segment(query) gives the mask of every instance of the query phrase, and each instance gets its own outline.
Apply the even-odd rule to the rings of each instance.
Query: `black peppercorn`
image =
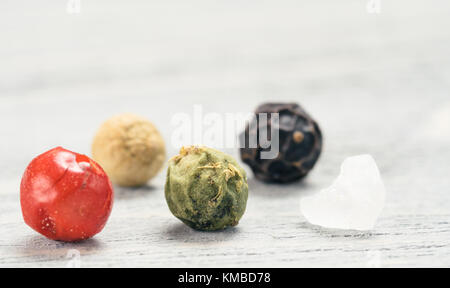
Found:
[[[244,162],[249,165],[258,179],[268,182],[286,183],[298,180],[306,176],[316,163],[321,153],[322,147],[322,136],[321,131],[317,123],[298,104],[292,103],[266,103],[258,107],[255,112],[255,116],[253,124],[247,124],[246,129],[241,135],[241,157]],[[262,159],[268,157],[260,157],[265,153],[274,150],[275,147],[279,150],[274,159]],[[279,145],[275,146],[272,140],[276,140],[273,133],[278,133]]]

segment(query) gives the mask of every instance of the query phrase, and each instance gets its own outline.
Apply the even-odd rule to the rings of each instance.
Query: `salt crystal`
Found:
[[[344,161],[341,167],[341,173],[330,187],[310,196],[306,196],[301,199],[301,211],[305,218],[312,224],[329,228],[352,230],[370,230],[374,228],[375,223],[383,208],[385,203],[386,191],[377,166],[374,159],[371,155],[361,155],[348,158]]]

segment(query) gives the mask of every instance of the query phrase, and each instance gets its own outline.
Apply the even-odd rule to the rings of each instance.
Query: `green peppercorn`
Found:
[[[165,188],[165,194],[167,203],[171,212],[184,223],[194,229],[206,231],[220,230],[232,226],[236,226],[245,212],[248,195],[248,186],[245,172],[232,157],[221,152],[210,148],[190,146],[192,147],[182,148],[179,155],[170,160]]]

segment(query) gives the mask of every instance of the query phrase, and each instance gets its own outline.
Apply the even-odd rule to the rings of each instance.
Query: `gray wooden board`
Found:
[[[229,1],[154,1],[82,0],[82,14],[72,15],[66,14],[64,1],[4,1],[0,3],[0,220],[0,267],[64,267],[70,263],[68,252],[75,248],[81,255],[81,267],[117,266],[136,267],[243,267],[378,266],[387,267],[410,266],[450,266],[450,91],[450,1],[382,0],[381,14],[367,14],[364,0],[331,1],[261,1],[251,0]],[[259,183],[249,172],[250,194],[247,211],[238,227],[221,232],[205,233],[190,230],[171,215],[164,200],[164,172],[142,189],[117,188],[113,213],[104,231],[90,240],[75,245],[47,240],[27,227],[22,220],[19,201],[20,177],[29,161],[38,154],[59,145],[89,155],[92,138],[101,122],[112,115],[123,112],[133,112],[146,116],[158,126],[167,142],[169,156],[175,155],[177,148],[171,146],[172,116],[180,112],[192,113],[194,104],[202,104],[205,112],[250,112],[258,103],[271,100],[300,102],[319,122],[325,135],[324,153],[314,171],[302,182],[284,186]],[[362,153],[371,153],[379,165],[388,193],[386,206],[374,230],[365,233],[324,229],[309,225],[301,215],[298,207],[300,197],[327,187],[338,174],[340,164],[346,157]],[[237,158],[237,150],[226,150]]]

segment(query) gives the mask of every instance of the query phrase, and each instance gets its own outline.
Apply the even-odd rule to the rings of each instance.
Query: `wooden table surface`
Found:
[[[265,0],[214,1],[81,0],[81,14],[67,14],[65,1],[2,0],[0,7],[0,267],[63,267],[77,263],[82,267],[315,267],[332,266],[349,267],[450,266],[450,1],[381,0],[381,14],[366,13],[366,0],[332,1]],[[89,155],[92,137],[103,120],[117,113],[132,112],[148,117],[158,126],[168,144],[168,156],[176,155],[178,149],[170,144],[173,114],[182,112],[193,114],[193,104],[201,104],[205,113],[250,112],[262,101],[295,101],[300,103],[320,122],[325,138],[325,149],[316,169],[302,182],[284,186],[259,183],[249,172],[250,194],[246,213],[237,227],[220,232],[204,233],[191,230],[172,216],[164,202],[164,171],[146,187],[138,189],[116,188],[115,207],[106,228],[94,238],[81,243],[69,244],[47,240],[23,224],[19,201],[19,182],[25,167],[36,155],[58,145]],[[299,198],[330,185],[339,172],[340,164],[346,156],[371,153],[379,165],[388,193],[386,206],[374,230],[366,233],[325,229],[309,225],[299,212]],[[226,150],[237,158],[237,149]]]

